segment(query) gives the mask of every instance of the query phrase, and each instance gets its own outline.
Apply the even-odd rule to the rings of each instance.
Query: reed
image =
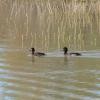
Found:
[[[43,46],[42,48],[45,48],[47,51],[51,44],[56,48],[60,48],[65,45],[67,45],[72,48],[78,48],[80,49],[85,48],[86,40],[89,39],[90,39],[89,44],[93,45],[97,45],[98,39],[99,34],[100,36],[100,0],[0,0],[0,33],[10,37],[14,40],[22,39],[22,47],[26,46],[27,47],[34,45],[38,47]],[[26,44],[27,40],[29,42]],[[92,44],[91,42],[92,40]]]

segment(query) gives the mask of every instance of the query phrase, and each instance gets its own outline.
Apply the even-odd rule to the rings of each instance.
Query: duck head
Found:
[[[69,48],[65,47],[63,48],[64,54],[65,55],[66,55],[68,51],[68,49]]]
[[[35,53],[35,49],[33,48],[31,48],[32,52],[33,55]]]

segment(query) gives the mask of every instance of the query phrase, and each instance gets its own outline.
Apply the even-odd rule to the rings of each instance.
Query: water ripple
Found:
[[[51,99],[58,100],[66,98],[72,99],[70,98],[85,100],[99,100],[100,94],[99,90],[91,89],[90,87],[90,89],[86,87],[87,85],[90,86],[94,86],[94,84],[83,81],[77,80],[79,79],[74,79],[73,73],[75,76],[75,73],[79,73],[82,71],[73,71],[75,72],[61,70],[55,71],[49,72],[51,71],[45,72],[34,72],[36,73],[25,72],[19,71],[19,70],[15,72],[13,68],[12,70],[7,68],[5,69],[4,70],[2,66],[2,68],[0,68],[0,85],[1,89],[0,90],[0,94],[4,94],[9,97],[10,96],[15,96],[21,98],[25,96],[26,97],[32,99],[34,98],[42,100],[46,100],[48,97],[48,100]],[[68,76],[66,77],[61,78],[57,78],[62,76]],[[72,77],[72,79],[67,77],[70,76]],[[88,95],[85,95],[83,94],[87,94]],[[84,87],[79,87],[82,86]],[[93,72],[92,70],[91,72]]]

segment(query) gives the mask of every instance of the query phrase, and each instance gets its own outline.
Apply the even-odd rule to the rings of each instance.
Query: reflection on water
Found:
[[[78,0],[0,0],[0,100],[99,100],[100,98],[100,49],[100,43],[99,39],[100,35],[100,0],[95,0],[91,1],[89,0],[85,0],[81,2]],[[64,57],[62,52],[59,50],[64,46],[68,46],[69,50],[82,50],[78,52],[84,53],[82,57]],[[28,49],[34,46],[38,52],[38,50],[47,52],[48,56],[44,57],[35,57],[29,56],[30,51]],[[54,50],[57,51],[50,52]]]
[[[5,46],[5,50],[4,52],[0,51],[0,100],[28,100],[48,100],[67,100],[65,99],[72,100],[72,99],[79,100],[99,100],[100,96],[100,69],[99,71],[100,59],[98,58],[89,58],[69,57],[36,57],[28,56],[27,53],[23,52],[21,49],[17,50],[18,49],[12,49]],[[7,44],[9,43],[4,43]]]

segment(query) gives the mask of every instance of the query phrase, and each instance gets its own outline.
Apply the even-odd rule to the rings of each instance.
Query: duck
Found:
[[[76,52],[73,52],[69,53],[69,55],[81,56],[81,53]],[[63,48],[64,54],[64,55],[68,55],[68,48],[66,47]]]
[[[32,55],[37,56],[43,56],[47,54],[40,52],[35,52],[35,48],[31,48]]]

